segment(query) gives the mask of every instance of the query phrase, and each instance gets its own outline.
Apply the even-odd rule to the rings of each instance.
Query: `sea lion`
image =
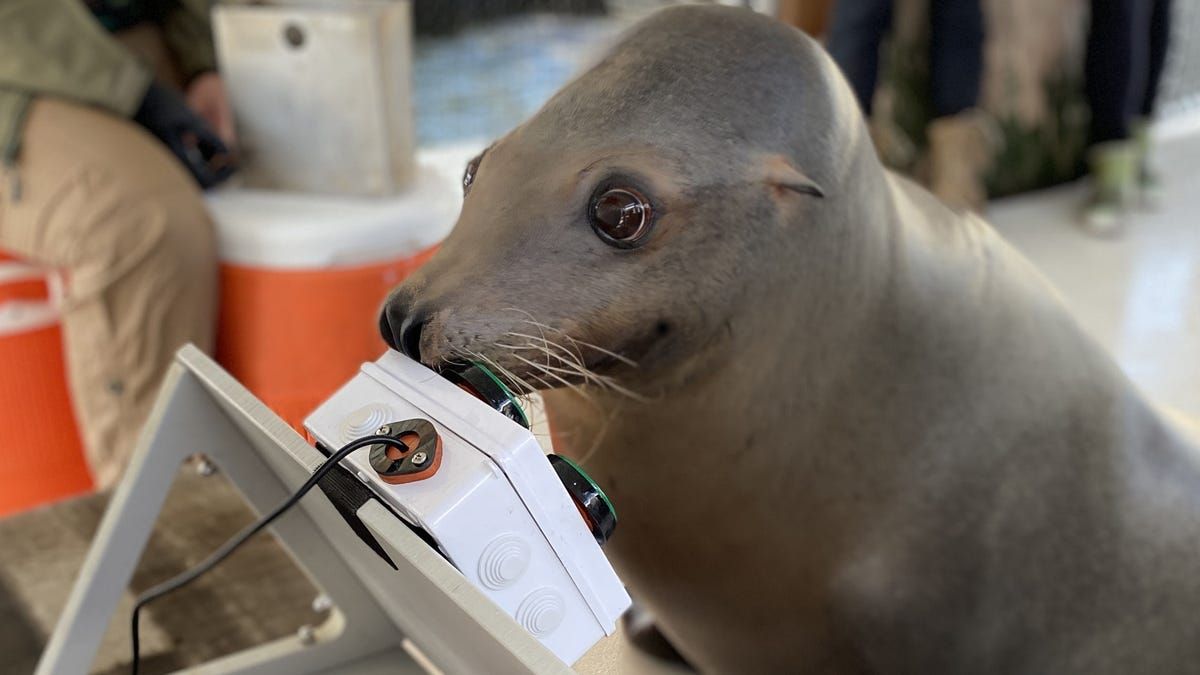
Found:
[[[467,360],[490,360],[514,386],[543,389],[559,443],[576,453],[614,501],[621,523],[607,551],[636,598],[648,606],[673,644],[701,671],[858,673],[1193,673],[1200,663],[1200,466],[1194,446],[1160,416],[1075,322],[1046,282],[980,218],[945,207],[920,187],[881,168],[849,89],[827,55],[807,36],[751,11],[710,6],[667,9],[636,25],[607,56],[469,165],[460,220],[436,257],[392,293],[380,321],[388,343],[435,368]]]

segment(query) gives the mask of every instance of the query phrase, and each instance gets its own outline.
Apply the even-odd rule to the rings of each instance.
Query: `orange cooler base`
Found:
[[[0,460],[0,516],[90,491],[94,485],[85,459],[68,389],[62,350],[61,330],[58,323],[0,336]]]
[[[386,348],[378,332],[378,310],[391,289],[434,254],[435,246],[409,258],[362,266],[313,270],[267,269],[224,264],[221,273],[221,293],[216,358],[231,374],[298,431],[305,417],[357,372],[363,362],[376,359]]]

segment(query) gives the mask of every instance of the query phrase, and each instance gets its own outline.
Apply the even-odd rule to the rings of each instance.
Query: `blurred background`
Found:
[[[0,534],[0,673],[30,673],[113,486],[119,480],[174,350],[187,341],[201,346],[292,426],[383,348],[375,315],[387,292],[431,254],[456,220],[467,160],[529,116],[639,18],[672,3],[646,0],[307,0],[212,3],[201,0],[0,0]],[[1200,4],[1184,0],[760,0],[741,4],[798,27],[824,43],[850,80],[883,162],[925,184],[954,207],[978,211],[1052,280],[1083,325],[1110,350],[1136,384],[1163,405],[1200,418],[1200,229],[1191,209],[1200,208],[1200,18]],[[240,564],[164,604],[147,627],[151,672],[165,671],[282,635],[319,618],[309,602],[316,593],[300,575],[268,588],[260,582],[287,560],[266,540]],[[153,539],[135,590],[187,565],[250,516],[228,487],[196,487],[212,469],[198,459],[168,503],[173,530]],[[114,632],[95,670],[123,669],[123,642]],[[236,606],[214,595],[219,586],[244,594]],[[249,609],[257,602],[274,603],[270,617]]]

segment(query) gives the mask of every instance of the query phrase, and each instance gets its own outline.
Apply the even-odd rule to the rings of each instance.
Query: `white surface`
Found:
[[[1083,183],[994,202],[987,215],[998,231],[1034,262],[1062,294],[1079,322],[1112,353],[1129,377],[1156,402],[1200,419],[1200,217],[1200,133],[1194,119],[1173,119],[1168,127],[1161,128],[1155,150],[1156,164],[1163,180],[1163,197],[1158,209],[1131,212],[1125,236],[1114,240],[1095,239],[1077,227],[1077,211],[1088,193]]]
[[[367,448],[353,454],[348,460],[359,477],[404,518],[428,531],[461,573],[567,664],[575,661],[605,635],[614,633],[618,616],[630,605],[628,596],[531,433],[426,368],[392,351],[375,363],[364,364],[362,371],[310,416],[304,426],[330,449],[338,447],[386,411],[393,422],[418,417],[432,421],[443,442],[441,467],[431,478],[399,485],[385,484],[370,467]]]
[[[369,2],[344,0],[311,5],[265,6],[218,4],[214,11],[214,33],[218,58],[235,114],[243,156],[242,176],[250,186],[347,195],[390,195],[409,182],[413,172],[414,136],[411,85],[411,8],[409,2]],[[303,39],[295,46],[287,38],[289,34]]]
[[[413,182],[404,192],[392,197],[340,197],[250,189],[230,186],[206,194],[207,205],[217,227],[221,260],[227,263],[255,267],[285,269],[312,269],[376,263],[414,255],[443,239],[455,223],[462,199],[459,178],[422,161]]]

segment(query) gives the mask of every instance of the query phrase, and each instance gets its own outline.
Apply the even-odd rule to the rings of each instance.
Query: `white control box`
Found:
[[[433,371],[394,351],[363,365],[360,372],[314,412],[304,423],[311,436],[332,451],[355,439],[407,421],[429,422],[440,440],[437,466],[403,483],[388,482],[372,465],[370,447],[355,452],[344,461],[348,468],[404,520],[427,533],[450,562],[470,581],[568,665],[575,661],[600,639],[615,632],[617,619],[630,606],[630,599],[580,510],[531,432]]]

